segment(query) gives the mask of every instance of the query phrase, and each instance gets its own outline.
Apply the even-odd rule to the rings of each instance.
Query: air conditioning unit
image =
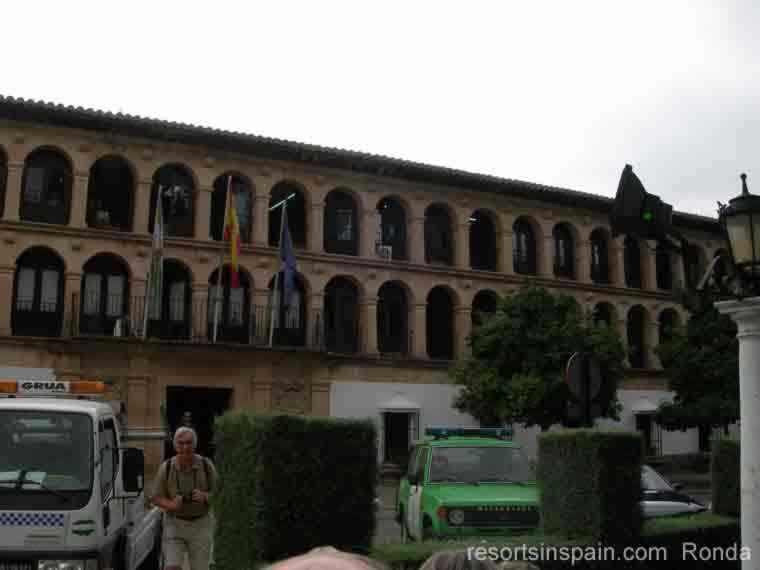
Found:
[[[379,258],[386,260],[392,260],[392,246],[388,245],[376,244],[376,253]]]

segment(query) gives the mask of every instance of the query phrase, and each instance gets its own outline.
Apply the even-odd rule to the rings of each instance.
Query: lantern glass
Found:
[[[752,216],[748,213],[727,216],[725,222],[734,262],[738,266],[753,262],[753,249],[751,223]]]

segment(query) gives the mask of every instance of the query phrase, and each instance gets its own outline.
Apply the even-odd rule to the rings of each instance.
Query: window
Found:
[[[211,200],[210,227],[212,240],[220,241],[223,239],[224,217],[226,206],[227,176],[233,176],[231,185],[235,210],[237,217],[242,243],[250,243],[251,239],[252,217],[252,194],[246,181],[237,175],[222,175],[215,180]],[[204,239],[208,236],[198,236]]]
[[[603,235],[597,231],[593,231],[590,240],[591,256],[591,278],[594,283],[602,284],[606,284],[610,282],[609,275],[609,271],[608,250],[607,241]]]
[[[71,190],[73,178],[70,165],[63,156],[53,150],[42,150],[32,153],[26,160],[23,177],[20,211],[20,219],[30,221],[57,224],[67,224],[69,220]]]
[[[107,254],[101,254],[90,259],[84,266],[80,307],[81,314],[79,332],[87,334],[113,334],[117,319],[126,316],[128,312],[127,281],[127,270],[119,259]]]
[[[44,248],[32,248],[19,257],[15,276],[12,318],[12,326],[13,334],[25,336],[58,336],[61,332],[63,316],[63,264],[53,252]]]
[[[451,221],[448,214],[443,208],[436,206],[430,206],[426,212],[424,229],[425,233],[425,248],[426,262],[431,263],[444,263],[450,265],[453,263],[453,245]]]
[[[151,194],[149,230],[152,234],[154,228],[156,211],[156,201],[159,191],[161,192],[163,214],[165,225],[165,235],[175,237],[193,237],[194,225],[194,198],[195,188],[193,178],[185,167],[178,165],[161,167],[154,176]]]
[[[88,188],[87,225],[91,227],[119,231],[130,231],[132,226],[134,187],[134,178],[131,168],[123,158],[116,156],[110,156],[99,159],[90,170]]]
[[[105,501],[109,496],[113,490],[116,474],[118,470],[118,444],[116,440],[116,434],[113,420],[108,419],[100,423],[99,430],[99,457],[100,467],[101,499]]]
[[[513,266],[515,273],[524,274],[536,274],[536,245],[534,232],[526,220],[518,220],[513,227]]]
[[[379,202],[377,209],[380,215],[380,226],[378,238],[382,245],[391,247],[391,258],[395,260],[402,260],[406,259],[406,215],[403,209],[397,201],[391,198],[385,198]]]
[[[574,267],[575,263],[574,256],[574,244],[572,236],[568,228],[564,226],[556,226],[553,232],[554,242],[554,272],[556,277],[574,278]]]

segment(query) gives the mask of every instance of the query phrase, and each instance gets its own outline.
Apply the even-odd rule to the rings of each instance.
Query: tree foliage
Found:
[[[739,387],[737,326],[730,317],[720,314],[711,302],[692,305],[696,310],[690,318],[685,329],[673,331],[668,341],[660,344],[656,351],[669,377],[669,388],[675,392],[674,403],[660,405],[657,421],[667,429],[686,429],[701,426],[710,427],[730,424],[739,418]]]
[[[623,373],[624,348],[616,332],[608,326],[586,327],[579,316],[579,308],[574,298],[564,295],[554,296],[539,288],[525,288],[516,295],[499,299],[496,312],[474,329],[470,339],[472,355],[458,362],[451,372],[453,379],[463,387],[453,404],[457,409],[470,414],[487,426],[505,423],[521,423],[528,427],[535,425],[545,429],[564,420],[568,402],[573,398],[564,381],[564,371],[567,360],[575,352],[583,351],[593,353],[606,371],[607,382],[600,395],[603,417],[618,419],[620,408],[616,395],[618,383]]]

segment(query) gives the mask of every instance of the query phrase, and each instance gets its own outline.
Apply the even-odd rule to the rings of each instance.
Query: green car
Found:
[[[411,453],[408,470],[399,483],[396,518],[401,527],[402,540],[491,535],[532,531],[537,527],[539,520],[539,498],[537,488],[528,459],[521,446],[511,440],[512,430],[508,428],[427,428],[426,433],[427,439],[415,443]]]

